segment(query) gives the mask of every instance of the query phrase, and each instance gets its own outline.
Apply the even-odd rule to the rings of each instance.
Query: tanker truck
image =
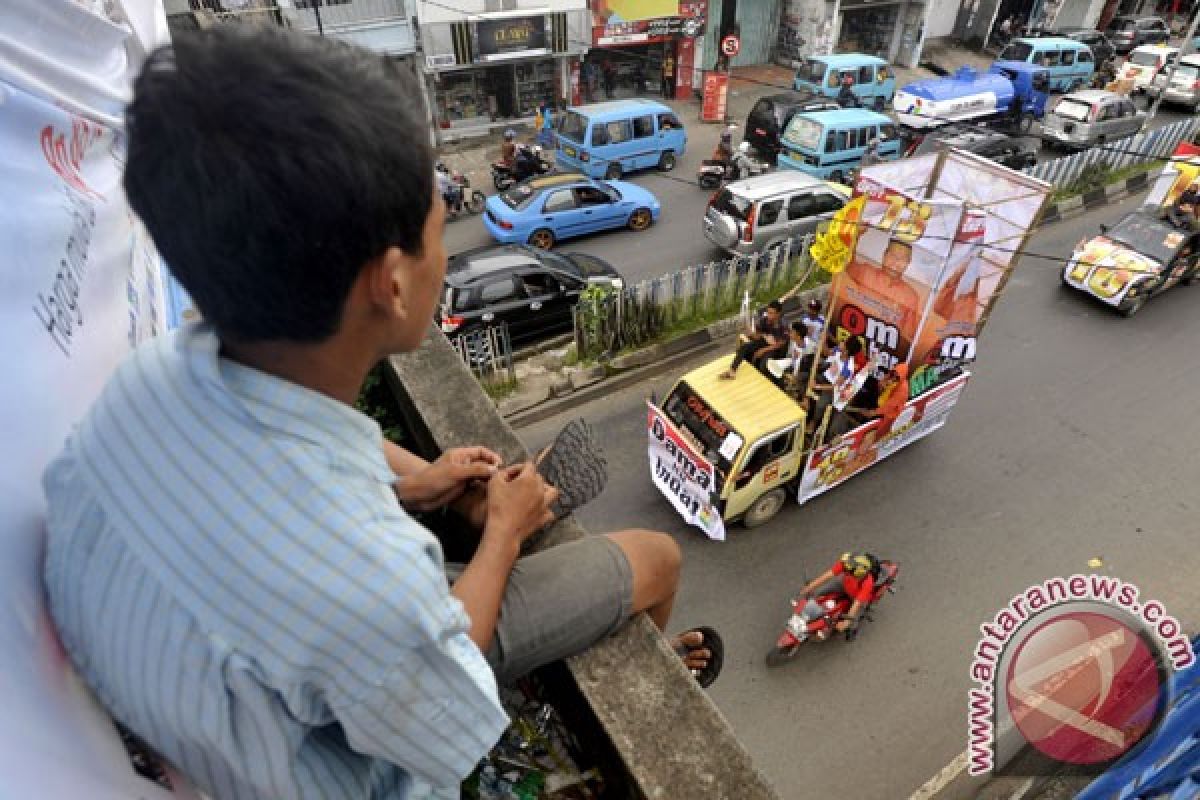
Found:
[[[895,93],[893,104],[896,118],[901,125],[918,135],[935,128],[954,123],[986,124],[1016,133],[1026,133],[1031,129],[1033,120],[1044,116],[1049,86],[1049,70],[1043,67],[1016,61],[995,61],[984,74],[969,66],[960,67],[952,76],[922,80],[904,85]]]

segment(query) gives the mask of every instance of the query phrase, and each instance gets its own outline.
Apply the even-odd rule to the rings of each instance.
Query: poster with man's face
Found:
[[[859,235],[851,261],[835,285],[830,328],[839,341],[860,336],[869,354],[874,355],[877,375],[906,360],[917,338],[930,296],[938,289],[946,261],[956,241],[962,210],[959,204],[929,201],[866,177],[855,186],[855,195],[865,198]]]

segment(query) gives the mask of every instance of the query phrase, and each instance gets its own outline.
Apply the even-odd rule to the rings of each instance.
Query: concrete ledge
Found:
[[[566,663],[573,683],[602,730],[598,731],[611,746],[635,785],[629,795],[650,798],[708,798],[715,800],[777,800],[778,795],[758,770],[718,709],[688,674],[681,661],[643,614],[615,634]],[[512,461],[528,457],[525,449],[439,330],[433,328],[417,352],[389,359],[388,375],[419,453],[428,457],[453,446],[483,443]],[[533,552],[588,535],[572,518],[566,518],[529,543]]]

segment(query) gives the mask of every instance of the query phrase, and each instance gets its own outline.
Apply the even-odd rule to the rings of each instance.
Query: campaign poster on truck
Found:
[[[687,522],[700,528],[712,539],[724,541],[725,529],[721,514],[713,506],[712,497],[716,483],[716,471],[714,465],[694,449],[667,416],[652,403],[648,403],[648,455],[652,480]]]

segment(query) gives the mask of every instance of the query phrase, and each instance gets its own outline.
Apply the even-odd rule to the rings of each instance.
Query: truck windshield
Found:
[[[999,57],[999,60],[1007,60],[1023,62],[1027,61],[1030,55],[1033,51],[1033,45],[1023,42],[1012,42],[1004,48]]]
[[[815,151],[819,144],[824,127],[816,121],[797,115],[790,123],[783,138],[786,143],[798,149]]]
[[[733,430],[686,382],[681,381],[667,399],[663,409],[672,422],[689,435],[704,458],[715,466],[718,474],[716,490],[719,492],[731,467],[731,461],[719,453],[722,445]]]
[[[1107,237],[1128,247],[1132,250],[1156,261],[1160,264],[1166,264],[1174,257],[1187,235],[1172,226],[1152,217],[1135,213],[1123,219],[1107,232]]]
[[[1072,98],[1064,98],[1054,107],[1054,114],[1064,118],[1081,122],[1087,122],[1092,106],[1088,103]]]
[[[562,120],[558,131],[559,135],[569,139],[577,143],[582,143],[584,134],[587,128],[588,122],[588,118],[578,112],[572,111],[568,111],[564,116]]]
[[[824,62],[812,59],[805,59],[800,65],[796,75],[797,80],[803,81],[815,84],[819,86],[822,85],[827,66]]]

